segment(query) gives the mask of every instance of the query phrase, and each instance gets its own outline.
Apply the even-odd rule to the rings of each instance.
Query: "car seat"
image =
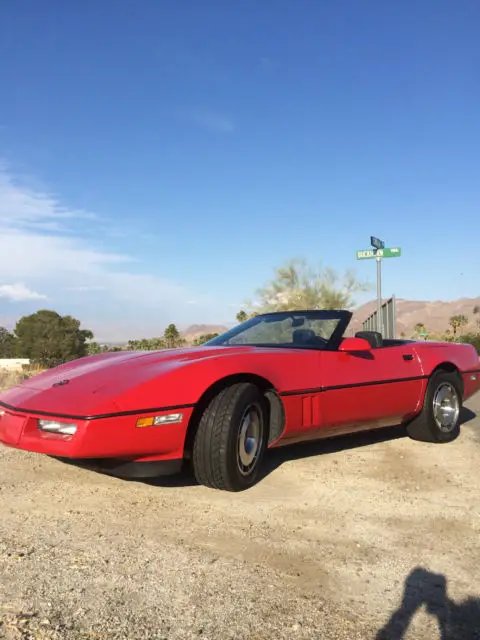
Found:
[[[379,348],[383,347],[383,338],[381,333],[376,331],[360,331],[355,333],[355,337],[361,338],[368,341],[372,349]]]
[[[314,331],[309,329],[298,329],[293,332],[292,337],[294,344],[305,345],[314,345],[316,342],[316,335]]]

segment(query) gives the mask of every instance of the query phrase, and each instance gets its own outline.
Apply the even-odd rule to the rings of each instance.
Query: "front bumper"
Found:
[[[0,443],[15,448],[61,458],[77,459],[88,458],[112,458],[148,462],[162,460],[174,460],[183,459],[186,434],[193,408],[182,409],[182,422],[142,428],[137,428],[136,423],[139,417],[149,417],[153,414],[127,415],[88,420],[61,419],[62,421],[74,423],[78,426],[75,435],[64,435],[38,430],[38,419],[49,419],[44,415],[38,415],[19,409],[0,407]],[[161,411],[157,410],[154,415],[162,415]],[[162,413],[169,414],[172,410],[168,410]]]

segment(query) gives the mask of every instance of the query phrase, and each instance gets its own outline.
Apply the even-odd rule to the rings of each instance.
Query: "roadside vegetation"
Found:
[[[420,322],[415,325],[415,330],[412,336],[414,339],[439,340],[450,342],[457,342],[471,344],[475,346],[480,356],[480,306],[476,305],[473,310],[475,329],[463,332],[464,328],[471,325],[469,318],[463,314],[454,315],[449,318],[448,326],[443,333],[439,333],[429,332],[428,328],[424,323]]]

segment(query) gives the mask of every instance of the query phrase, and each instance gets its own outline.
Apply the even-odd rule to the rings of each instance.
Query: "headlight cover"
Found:
[[[74,435],[77,430],[77,425],[73,423],[61,422],[52,420],[48,420],[38,419],[38,428],[42,431],[64,435]]]

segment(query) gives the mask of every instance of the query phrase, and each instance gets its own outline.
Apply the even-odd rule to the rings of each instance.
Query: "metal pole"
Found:
[[[393,294],[392,297],[392,324],[393,328],[391,337],[396,340],[396,301],[395,294]]]
[[[382,311],[381,282],[381,257],[377,255],[376,259],[377,265],[377,331],[383,335],[382,324]]]

